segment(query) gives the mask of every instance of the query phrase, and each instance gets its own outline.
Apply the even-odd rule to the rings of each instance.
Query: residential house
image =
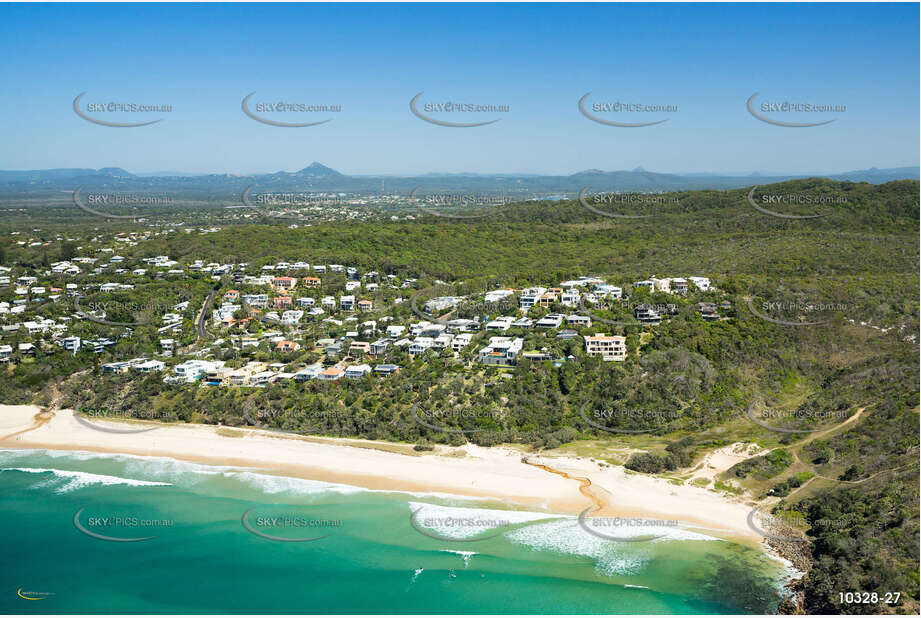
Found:
[[[624,361],[626,357],[627,353],[625,344],[626,338],[622,336],[608,336],[602,333],[597,333],[593,336],[585,337],[586,353],[590,356],[601,356],[603,361]]]
[[[567,325],[583,327],[590,327],[592,323],[589,316],[575,315],[570,315],[566,317],[566,323]]]
[[[420,354],[434,346],[434,339],[430,337],[420,336],[413,341],[408,350],[410,354]]]
[[[371,355],[379,356],[385,353],[387,349],[393,341],[393,339],[385,338],[377,340],[369,345],[369,351]]]
[[[370,353],[371,344],[367,342],[359,341],[353,341],[349,347],[349,355],[366,355]]]
[[[526,311],[536,305],[537,305],[540,299],[547,291],[547,289],[543,287],[530,287],[521,291],[519,299],[519,308]]]
[[[321,381],[335,381],[343,378],[345,374],[345,370],[340,366],[336,365],[319,372],[317,378]]]
[[[372,369],[369,365],[363,364],[358,365],[352,365],[345,369],[345,377],[348,379],[359,379],[371,373]]]
[[[535,324],[535,328],[547,328],[552,329],[559,328],[565,318],[565,316],[561,314],[549,314],[539,319]]]
[[[453,338],[451,343],[451,347],[455,352],[459,352],[463,348],[469,345],[474,335],[470,333],[462,333]]]
[[[489,365],[512,365],[516,364],[517,355],[522,350],[523,344],[523,338],[499,337],[490,337],[488,345],[479,351],[478,358],[479,362]]]

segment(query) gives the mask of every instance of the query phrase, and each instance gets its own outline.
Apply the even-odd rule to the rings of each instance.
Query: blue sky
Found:
[[[161,170],[245,173],[300,169],[314,160],[353,174],[449,172],[570,173],[589,168],[612,170],[640,167],[659,172],[749,172],[818,173],[919,164],[919,8],[917,4],[705,5],[398,5],[71,5],[0,5],[0,105],[0,169],[120,166],[137,173]],[[157,125],[134,128],[107,128],[82,120],[72,111],[73,98],[86,90],[85,100],[171,104],[172,113],[98,116],[123,122],[163,118]],[[263,115],[295,123],[334,116],[333,122],[310,128],[280,128],[260,124],[241,113],[241,99],[256,90],[253,100],[339,104],[339,114]],[[806,128],[779,127],[756,120],[745,108],[746,99],[758,90],[765,101],[814,102],[848,106],[844,113],[774,116],[795,121],[838,119],[829,125]],[[509,113],[431,116],[454,121],[502,120],[480,128],[448,128],[424,122],[410,113],[409,100],[423,90],[423,100],[509,105]],[[635,122],[670,118],[664,124],[640,128],[607,127],[580,115],[576,102],[591,90],[591,101],[678,105],[674,114],[606,114],[605,118]]]

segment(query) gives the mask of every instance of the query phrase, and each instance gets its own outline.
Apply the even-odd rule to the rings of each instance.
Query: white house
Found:
[[[479,351],[478,356],[479,362],[489,365],[511,365],[515,364],[517,356],[523,348],[523,338],[499,337],[490,337],[488,345]]]

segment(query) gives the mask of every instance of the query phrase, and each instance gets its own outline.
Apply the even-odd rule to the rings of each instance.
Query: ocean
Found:
[[[5,537],[0,568],[0,612],[10,614],[95,613],[387,613],[488,614],[517,613],[655,613],[659,614],[772,613],[782,598],[788,567],[757,549],[713,538],[703,532],[679,527],[610,529],[595,535],[574,517],[525,510],[493,500],[465,499],[442,495],[372,491],[344,485],[282,477],[240,468],[202,465],[161,458],[43,450],[0,450],[0,520]]]

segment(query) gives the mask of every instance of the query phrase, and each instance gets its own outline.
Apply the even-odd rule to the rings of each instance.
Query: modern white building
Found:
[[[515,365],[518,354],[522,351],[523,346],[523,338],[501,337],[490,337],[488,345],[479,351],[478,356],[479,362],[489,365]]]
[[[592,356],[601,356],[603,361],[624,361],[626,357],[625,337],[621,336],[608,336],[601,333],[597,333],[593,336],[585,337],[586,351],[587,355]]]

